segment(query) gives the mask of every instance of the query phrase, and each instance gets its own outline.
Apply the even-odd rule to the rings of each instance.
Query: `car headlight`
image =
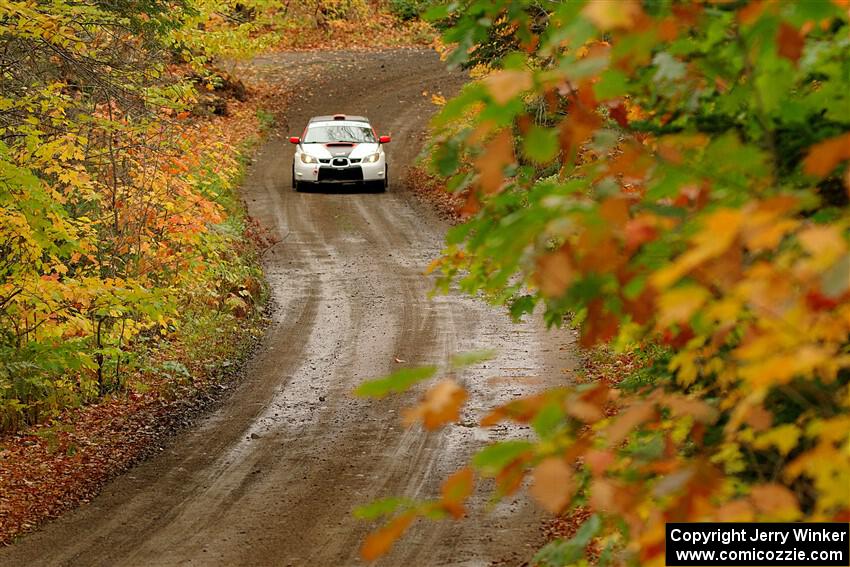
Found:
[[[371,154],[363,158],[363,162],[368,163],[373,163],[377,162],[380,158],[380,153],[376,152],[376,153]]]
[[[317,163],[317,159],[315,157],[305,153],[301,153],[301,161],[306,164],[313,163]]]

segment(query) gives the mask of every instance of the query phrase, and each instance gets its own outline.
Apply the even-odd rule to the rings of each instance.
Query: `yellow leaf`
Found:
[[[776,248],[784,236],[792,231],[799,225],[799,221],[787,218],[779,218],[779,214],[785,212],[764,208],[750,212],[746,217],[744,224],[743,238],[746,245],[750,250],[757,251],[768,250]]]
[[[698,375],[698,368],[696,362],[696,356],[693,352],[686,350],[682,350],[674,355],[671,359],[669,365],[670,370],[676,372],[676,378],[679,383],[685,386],[692,384],[696,379]]]
[[[753,447],[757,449],[765,449],[773,447],[779,451],[781,455],[786,456],[797,446],[801,433],[800,428],[793,424],[783,424],[759,435],[753,443]]]
[[[814,449],[806,452],[794,460],[785,468],[784,475],[786,479],[792,480],[802,475],[806,475],[812,479],[818,496],[815,501],[815,507],[821,513],[850,508],[850,469],[847,465],[848,458],[846,447],[839,450],[830,442],[820,442]]]
[[[656,272],[651,277],[651,281],[657,289],[664,289],[675,283],[693,269],[707,260],[718,257],[728,250],[738,235],[743,217],[742,210],[721,209],[708,216],[703,224],[702,230],[693,237],[691,241],[692,247],[667,267]]]
[[[658,304],[660,310],[659,317],[659,326],[668,327],[674,324],[688,322],[691,318],[707,301],[709,294],[703,287],[695,285],[678,286],[665,292],[659,297]]]
[[[431,97],[431,103],[437,106],[444,106],[447,102],[445,97],[439,94],[432,94]]]
[[[735,323],[742,312],[743,305],[739,298],[732,296],[726,296],[719,300],[713,302],[707,306],[704,311],[704,315],[708,318],[722,325]]]
[[[841,256],[847,251],[847,244],[840,229],[835,225],[818,225],[807,228],[797,236],[803,249],[813,258],[818,267],[825,268],[830,266]]]

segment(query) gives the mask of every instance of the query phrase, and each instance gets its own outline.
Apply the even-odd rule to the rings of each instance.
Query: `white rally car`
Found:
[[[290,142],[296,145],[292,170],[292,186],[295,191],[302,191],[311,186],[322,184],[354,184],[361,185],[380,191],[386,191],[388,184],[388,169],[383,145],[390,142],[390,136],[377,136],[366,117],[339,114],[330,116],[317,116],[310,119],[301,137],[291,137]]]

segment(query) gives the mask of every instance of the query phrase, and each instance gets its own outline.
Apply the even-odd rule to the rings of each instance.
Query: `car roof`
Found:
[[[369,124],[368,118],[361,116],[338,114],[334,115],[323,115],[311,117],[307,125],[317,122],[332,122],[336,121],[353,122],[359,122]]]

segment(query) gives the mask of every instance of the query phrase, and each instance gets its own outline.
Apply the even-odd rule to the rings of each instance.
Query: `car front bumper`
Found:
[[[375,163],[359,163],[340,168],[320,163],[304,164],[299,158],[294,161],[295,181],[311,183],[354,183],[380,181],[384,180],[386,167],[385,158],[383,157]]]

